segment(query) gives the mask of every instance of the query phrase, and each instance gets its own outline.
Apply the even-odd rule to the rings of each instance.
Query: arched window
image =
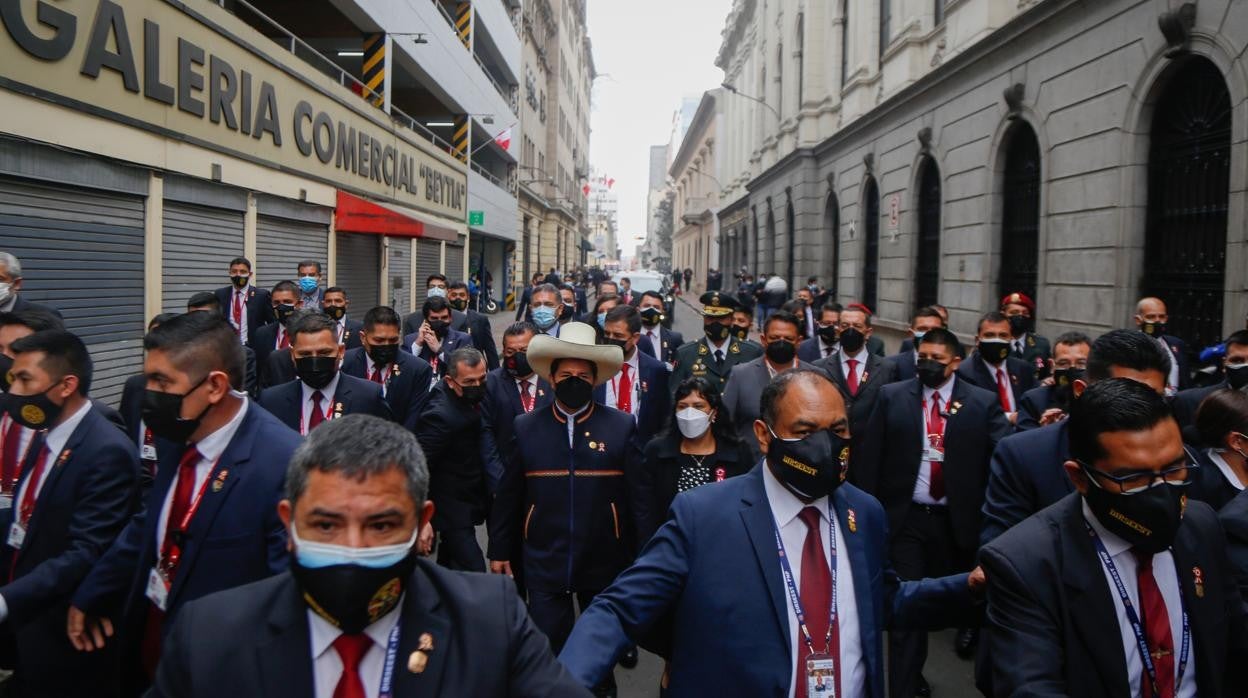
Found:
[[[941,197],[941,181],[938,166],[932,157],[928,156],[923,158],[919,166],[920,172],[918,183],[918,237],[916,253],[914,303],[917,308],[938,303],[940,269]]]
[[[878,187],[873,177],[868,176],[864,184],[862,205],[864,234],[864,256],[862,262],[862,285],[860,289],[860,301],[873,312],[879,312],[876,306],[877,296],[879,238],[880,211]]]
[[[1148,190],[1143,292],[1166,301],[1171,332],[1185,339],[1192,350],[1218,343],[1223,336],[1222,328],[1230,174],[1232,107],[1226,83],[1218,68],[1205,58],[1193,57],[1178,65],[1155,102],[1148,167]]]
[[[796,26],[795,47],[796,45],[795,64],[796,86],[796,106],[795,113],[800,112],[802,107],[804,86],[804,14],[798,14]]]
[[[796,290],[795,279],[796,267],[795,263],[796,247],[796,221],[793,207],[791,201],[786,205],[786,232],[787,242],[786,259],[787,263],[786,272],[786,279],[790,289]]]
[[[822,257],[824,264],[820,281],[829,292],[831,300],[838,298],[839,274],[839,206],[835,193],[829,192],[825,206],[824,233],[824,249]]]
[[[1033,298],[1037,297],[1041,171],[1039,146],[1035,133],[1029,125],[1020,121],[1007,134],[1002,200],[1001,260],[998,281],[998,298],[1012,292],[1022,292]]]

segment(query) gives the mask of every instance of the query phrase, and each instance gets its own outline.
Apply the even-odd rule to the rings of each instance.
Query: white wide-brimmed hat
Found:
[[[579,322],[570,322],[560,327],[558,338],[544,334],[539,334],[531,340],[527,350],[528,363],[540,377],[550,380],[552,362],[559,359],[581,359],[595,364],[597,370],[595,386],[604,384],[618,372],[623,361],[623,352],[621,348],[613,345],[596,345],[596,331],[592,326]]]

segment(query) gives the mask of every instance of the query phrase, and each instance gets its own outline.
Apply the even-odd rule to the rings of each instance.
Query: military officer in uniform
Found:
[[[722,393],[728,377],[733,367],[750,361],[762,355],[762,347],[751,342],[743,342],[732,335],[733,312],[741,306],[734,296],[716,291],[710,291],[699,297],[703,306],[704,336],[681,347],[676,351],[673,372],[669,385],[673,388],[691,376],[705,378]]]
[[[1051,357],[1051,346],[1048,339],[1034,333],[1034,322],[1035,302],[1024,293],[1014,292],[1002,297],[999,311],[1009,320],[1011,333],[1011,356],[1022,359],[1032,366],[1037,380],[1045,379],[1050,373],[1048,361]]]

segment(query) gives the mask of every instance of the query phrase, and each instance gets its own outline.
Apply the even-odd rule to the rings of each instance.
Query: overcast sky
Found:
[[[684,96],[699,97],[703,91],[720,86],[723,72],[714,65],[724,24],[733,0],[588,0],[587,19],[595,65],[600,76],[595,85],[591,118],[590,159],[593,169],[617,180],[613,188],[619,199],[619,244],[625,256],[632,256],[636,237],[645,235],[645,212],[648,183],[649,146],[668,142],[673,115]]]

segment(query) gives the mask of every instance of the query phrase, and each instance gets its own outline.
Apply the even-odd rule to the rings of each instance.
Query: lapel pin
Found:
[[[428,660],[426,653],[419,650],[412,652],[409,657],[407,665],[409,672],[416,674],[421,674],[425,670]]]
[[[433,638],[431,634],[427,632],[421,634],[418,640],[418,649],[421,651],[431,651],[434,649]]]
[[[597,450],[600,452],[605,452],[605,442],[599,442],[597,446]]]
[[[1194,587],[1195,593],[1198,598],[1203,598],[1204,594],[1204,589],[1203,574],[1201,568],[1198,566],[1194,566],[1192,570],[1194,579]]]
[[[336,402],[334,410],[334,419],[342,416],[344,409],[342,402]]]
[[[847,510],[847,522],[850,533],[855,533],[857,529],[856,520],[856,514],[853,508]]]
[[[72,453],[72,449],[64,449],[60,454],[56,463],[57,467],[63,465],[70,457]]]
[[[544,390],[539,388],[537,392],[538,396],[543,396],[544,398]]]
[[[740,352],[740,344],[734,341],[730,346],[729,353],[736,354]]]
[[[715,477],[717,482],[723,481],[726,477],[726,470],[722,467],[718,467],[715,471]]]
[[[963,404],[959,401],[954,401],[951,406],[948,412],[949,416],[956,415],[960,409]]]
[[[220,492],[224,487],[225,480],[228,476],[228,470],[224,469],[219,471],[215,479],[212,484],[212,492]]]
[[[864,370],[861,381],[861,383],[864,383],[868,381],[870,373]]]
[[[590,441],[588,445],[591,450],[593,450],[597,448],[598,444],[594,441]]]

